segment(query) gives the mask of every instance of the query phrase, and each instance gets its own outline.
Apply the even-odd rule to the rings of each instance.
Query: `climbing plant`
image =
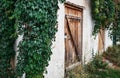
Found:
[[[59,7],[58,6],[58,1],[63,2],[62,0],[17,0],[15,6],[14,14],[13,17],[16,18],[15,25],[18,26],[18,33],[19,35],[23,34],[23,40],[19,43],[18,47],[19,47],[18,53],[19,52],[18,58],[18,62],[16,68],[16,76],[21,76],[25,73],[26,74],[26,78],[42,78],[43,76],[44,71],[46,70],[46,66],[48,66],[48,61],[50,60],[50,56],[52,53],[51,48],[52,42],[55,38],[55,34],[57,30],[57,11]]]
[[[50,60],[50,56],[52,53],[51,49],[52,41],[55,40],[55,34],[57,30],[57,10],[59,9],[58,4],[59,1],[62,3],[65,0],[0,0],[0,43],[0,77],[3,78],[14,78],[21,77],[24,73],[26,74],[26,78],[43,78],[43,74],[46,69],[46,66],[48,66],[48,61]],[[14,69],[13,70],[10,63],[11,59],[11,58],[15,56],[15,53],[13,48],[14,42],[16,38],[16,35],[23,35],[23,40],[21,41],[20,42],[18,46],[19,50],[18,51],[17,64],[15,70],[15,72]]]
[[[117,41],[120,41],[120,30],[119,32],[120,26],[120,1],[118,0],[91,0],[92,14],[93,20],[94,18],[95,24],[93,34],[95,34],[99,32],[101,28],[102,29],[107,29],[111,32],[109,33],[112,40],[113,40],[113,44],[116,44]]]
[[[114,20],[115,12],[115,5],[114,0],[91,0],[91,4],[92,10],[91,9],[92,13],[92,17],[94,20],[95,24],[93,33],[94,35],[100,31],[100,29],[109,29]]]
[[[11,61],[11,57],[12,59],[15,55],[15,51],[14,51],[13,47],[15,40],[16,37],[15,32],[15,26],[14,28],[15,19],[12,19],[11,17],[13,13],[14,8],[13,3],[14,5],[14,1],[10,0],[0,0],[0,78],[13,78],[14,72],[14,71],[10,63]]]
[[[120,1],[118,0],[114,0],[115,4],[115,13],[113,25],[110,27],[110,31],[111,29],[112,31],[110,34],[112,41],[113,39],[113,43],[115,46],[117,42],[120,41],[120,30],[119,32],[120,28]]]

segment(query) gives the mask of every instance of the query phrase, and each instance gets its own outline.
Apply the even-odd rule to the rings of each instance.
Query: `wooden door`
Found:
[[[67,67],[81,60],[82,56],[81,58],[82,52],[82,9],[78,8],[74,6],[68,5],[66,3],[65,8],[65,66]]]
[[[105,43],[105,31],[106,30],[102,29],[99,31],[98,38],[98,49],[99,53],[102,53],[104,51]]]

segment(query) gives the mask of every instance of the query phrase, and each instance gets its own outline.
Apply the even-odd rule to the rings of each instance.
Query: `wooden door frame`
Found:
[[[81,47],[81,48],[80,52],[81,50],[80,54],[81,53],[79,57],[80,57],[80,61],[78,62],[81,62],[81,63],[77,63],[66,68],[65,67],[65,71],[67,69],[68,70],[73,68],[77,66],[82,63],[82,54],[83,50],[83,11],[84,7],[80,6],[70,2],[66,2],[65,4],[64,2],[64,9],[66,7],[76,10],[81,11],[82,15],[81,14],[82,18],[80,19],[81,23],[81,45],[80,43]],[[66,19],[65,17],[64,21],[66,24]],[[64,41],[65,43],[65,38]],[[65,28],[65,24],[64,25]],[[65,14],[65,16],[66,16],[66,15]],[[79,18],[78,17],[78,19],[79,19]],[[65,34],[65,31],[64,32]]]

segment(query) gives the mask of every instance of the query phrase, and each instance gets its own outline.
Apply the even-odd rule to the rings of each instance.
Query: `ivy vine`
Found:
[[[57,30],[57,10],[59,9],[58,4],[59,1],[62,3],[65,0],[0,0],[0,37],[2,37],[0,40],[0,77],[3,78],[14,78],[21,77],[24,73],[26,74],[26,78],[43,78],[43,74],[46,69],[46,68],[48,65],[48,61],[50,60],[50,56],[52,53],[51,48],[52,42],[55,38],[55,34]],[[19,54],[17,60],[17,65],[15,70],[13,69],[12,68],[10,62],[11,58],[15,56],[15,53],[13,48],[14,42],[16,38],[16,35],[23,35],[23,40],[21,41],[20,42],[18,46],[19,50],[18,51]]]
[[[19,51],[18,61],[16,69],[16,75],[21,77],[24,72],[26,74],[26,78],[36,78],[39,74],[41,78],[48,65],[48,61],[50,60],[50,56],[52,53],[51,49],[52,41],[54,40],[56,31],[57,31],[57,25],[56,27],[57,21],[57,11],[59,7],[58,6],[58,0],[43,0],[45,1],[39,0],[17,0],[15,7],[14,14],[15,19],[16,17],[16,24],[18,27],[19,34],[24,34],[23,39],[19,44],[19,48],[18,53]]]
[[[118,0],[114,0],[115,2],[115,14],[113,24],[110,29],[111,30],[113,31],[110,33],[111,38],[113,41],[113,45],[116,45],[116,42],[120,41],[120,30],[119,32],[120,28],[120,1]]]
[[[100,29],[109,29],[111,24],[113,23],[115,14],[115,5],[114,0],[91,0],[92,14],[92,18],[94,19],[95,23],[94,29],[93,33],[94,35],[100,31]]]
[[[93,34],[94,35],[100,31],[100,29],[105,29],[109,30],[109,32],[110,36],[113,41],[113,44],[116,45],[116,42],[119,41],[120,41],[120,30],[119,32],[120,28],[120,1],[118,0],[91,0],[92,14],[92,18],[94,19],[95,23]]]
[[[11,18],[11,17],[13,13],[14,8],[13,3],[14,5],[14,1],[4,0],[0,0],[0,78],[9,78],[9,77],[13,78],[14,74],[14,70],[11,65],[10,63],[11,59],[11,58],[15,56],[15,52],[13,46],[16,38],[15,31],[16,31],[14,25],[15,21],[16,20]]]

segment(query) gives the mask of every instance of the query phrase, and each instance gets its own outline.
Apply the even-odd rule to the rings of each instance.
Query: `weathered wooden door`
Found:
[[[66,4],[65,5],[65,66],[67,67],[81,60],[82,52],[82,9],[77,7]]]
[[[99,31],[98,38],[98,49],[99,53],[102,53],[104,51],[105,43],[105,31],[106,30],[102,29]]]

